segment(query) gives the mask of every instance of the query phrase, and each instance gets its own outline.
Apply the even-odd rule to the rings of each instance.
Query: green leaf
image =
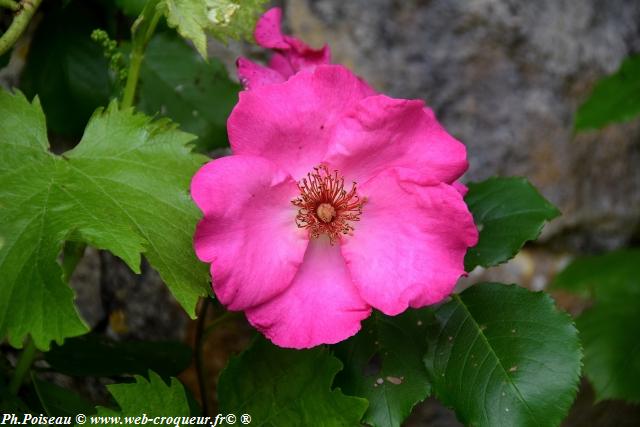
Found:
[[[338,389],[330,389],[334,376],[343,367],[338,359],[330,355],[326,348],[318,348],[298,351],[276,347],[262,338],[258,338],[251,347],[240,356],[231,360],[220,376],[218,387],[219,404],[221,413],[249,414],[252,418],[252,425],[285,426],[352,426],[358,424],[367,407],[366,399],[346,396]]]
[[[253,41],[253,33],[257,19],[262,11],[267,0],[207,0],[209,11],[209,19],[213,24],[210,29],[210,33],[219,40],[225,42],[230,38],[238,40],[243,39],[249,41]]]
[[[587,297],[595,297],[599,302],[610,301],[614,303],[629,297],[640,300],[640,290],[638,286],[640,275],[640,249],[630,249],[612,252],[604,255],[592,256],[583,256],[575,259],[561,272],[555,277],[551,285],[551,289],[561,289]],[[635,291],[636,295],[629,295]]]
[[[159,113],[170,118],[180,124],[181,128],[198,136],[199,147],[205,150],[227,146],[226,120],[237,100],[237,96],[240,86],[229,80],[223,64],[213,58],[206,62],[179,38],[166,32],[155,36],[147,48],[140,75],[139,108],[150,114]]]
[[[345,368],[338,375],[335,382],[348,394],[364,397],[369,401],[369,407],[362,421],[373,426],[400,426],[415,404],[425,399],[430,394],[430,383],[422,360],[426,349],[426,326],[433,315],[430,309],[421,310],[408,310],[397,317],[388,317],[376,312],[363,323],[362,330],[354,337],[334,347],[335,354],[343,361]]]
[[[165,377],[178,375],[191,364],[191,348],[179,342],[117,342],[98,335],[89,334],[84,336],[65,340],[62,346],[53,345],[50,351],[45,354],[45,358],[54,370],[65,374],[77,376],[112,376],[130,374],[137,374],[144,375],[150,369]]]
[[[612,399],[623,399],[635,403],[640,403],[640,344],[638,340],[640,333],[640,281],[635,281],[634,298],[620,299],[617,303],[596,301],[595,306],[582,313],[576,321],[584,347],[585,356],[584,361],[584,371],[594,387],[597,400]]]
[[[32,375],[32,381],[39,399],[48,416],[74,416],[80,413],[87,415],[95,413],[95,409],[91,403],[81,396],[74,392],[59,386],[55,384],[40,380],[34,375]]]
[[[195,47],[203,58],[207,58],[207,46],[206,31],[219,39],[226,42],[228,38],[251,40],[257,18],[266,0],[164,0],[160,5],[164,12],[169,26],[176,29],[182,37],[193,42]]]
[[[117,411],[97,406],[98,416],[141,416],[145,413],[148,418],[159,416],[173,417],[190,415],[188,399],[183,385],[175,378],[171,378],[169,385],[165,384],[161,378],[154,371],[149,371],[149,381],[141,376],[135,376],[135,383],[107,385],[107,388],[121,410]],[[130,424],[140,424],[134,422]]]
[[[444,404],[453,407],[462,423],[475,426],[557,426],[567,413],[576,394],[580,370],[581,351],[576,329],[566,313],[558,311],[549,295],[541,292],[534,293],[516,286],[488,283],[475,285],[442,306],[436,312],[436,321],[429,328],[429,350],[424,360],[431,377],[434,393]]]
[[[470,183],[468,192],[465,198],[480,233],[478,245],[469,249],[465,258],[465,270],[470,271],[478,265],[486,267],[494,266],[504,262],[514,257],[527,240],[535,240],[539,235],[545,223],[557,217],[560,213],[558,209],[541,196],[535,188],[525,178],[502,178],[494,177],[479,183]]]
[[[182,37],[192,41],[197,50],[203,58],[207,58],[207,43],[205,30],[209,27],[210,23],[207,17],[208,14],[206,0],[165,0],[159,5],[164,8],[167,23],[170,27],[175,28]]]
[[[583,312],[576,320],[585,351],[584,370],[594,387],[597,400],[612,399],[623,399],[633,402],[640,402],[640,346],[637,341],[640,334],[640,249],[629,249],[598,256],[586,256],[578,258],[555,278],[553,288],[566,290],[595,298],[595,305]]]
[[[25,66],[20,79],[20,87],[28,97],[39,96],[46,114],[49,130],[69,136],[79,136],[96,108],[107,104],[113,88],[107,61],[104,57],[101,47],[90,39],[92,30],[104,25],[103,18],[100,14],[100,9],[80,2],[74,2],[73,6],[65,9],[58,8],[46,14],[43,22],[39,25],[30,47]]]
[[[200,214],[187,195],[190,178],[206,158],[191,153],[188,144],[193,137],[179,131],[166,120],[153,122],[147,117],[129,110],[119,111],[115,103],[92,118],[79,145],[61,157],[48,152],[44,114],[37,99],[31,105],[23,95],[0,91],[0,215],[4,219],[0,224],[0,275],[3,281],[0,290],[0,337],[7,336],[13,346],[20,347],[25,335],[30,334],[39,349],[48,349],[51,340],[61,343],[64,338],[82,334],[87,331],[74,306],[72,291],[62,279],[62,270],[56,260],[65,240],[81,241],[101,249],[107,249],[123,259],[135,271],[139,271],[140,255],[143,251],[153,267],[158,271],[177,299],[193,317],[196,300],[208,291],[206,266],[197,261],[192,248],[192,234]]]
[[[626,58],[617,72],[600,80],[596,85],[587,101],[578,109],[575,120],[575,129],[579,131],[588,129],[601,128],[613,122],[621,122],[633,119],[640,114],[640,54]]]

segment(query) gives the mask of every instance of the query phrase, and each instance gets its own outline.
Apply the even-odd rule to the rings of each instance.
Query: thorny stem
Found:
[[[205,298],[202,304],[196,327],[195,346],[195,358],[196,370],[202,407],[202,411],[205,416],[209,414],[208,401],[208,391],[205,376],[203,361],[204,333],[204,326],[208,310],[211,304],[211,300],[209,298]]]
[[[36,356],[36,348],[32,340],[28,339],[22,352],[17,362],[15,370],[9,386],[9,393],[16,396],[23,382],[25,377],[30,370],[32,364]]]
[[[137,85],[139,78],[140,69],[143,59],[145,50],[147,45],[154,33],[157,25],[163,13],[156,8],[154,13],[148,24],[142,26],[138,30],[145,31],[139,38],[135,33],[139,24],[145,19],[145,12],[144,10],[132,28],[132,32],[134,33],[132,50],[130,56],[130,62],[128,70],[126,82],[121,103],[122,109],[132,107],[134,101]],[[149,2],[152,4],[155,2]]]
[[[8,51],[17,41],[27,27],[33,15],[43,0],[24,0],[19,4],[17,9],[12,9],[15,6],[10,6],[11,4],[15,4],[15,2],[8,0],[1,0],[3,7],[7,7],[17,12],[11,24],[5,33],[0,38],[0,55],[1,55]]]

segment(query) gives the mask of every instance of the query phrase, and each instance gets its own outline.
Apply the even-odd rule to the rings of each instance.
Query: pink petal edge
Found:
[[[418,100],[394,99],[381,94],[364,98],[336,123],[333,141],[325,157],[325,162],[341,171],[349,181],[353,180],[363,182],[385,169],[396,167],[410,168],[420,173],[423,178],[435,182],[452,183],[464,173],[468,166],[465,146],[447,133],[437,121],[431,110],[424,107],[424,101]]]
[[[249,60],[237,63],[240,81],[246,89],[251,90],[264,85],[286,80],[297,72],[304,70],[311,70],[317,66],[330,63],[330,48],[326,45],[319,49],[312,48],[299,39],[283,34],[281,30],[282,10],[278,8],[272,8],[263,14],[256,24],[254,35],[256,42],[261,46],[275,51],[267,67],[262,66],[254,63],[248,64]]]
[[[360,100],[374,93],[363,81],[341,65],[323,65],[311,70],[300,72],[285,82],[258,87],[254,90],[241,92],[238,103],[233,110],[227,122],[229,138],[233,152],[237,155],[253,155],[267,158],[289,173],[297,180],[309,173],[323,158],[331,141],[335,123]]]
[[[295,226],[295,210],[290,201],[299,193],[296,184],[288,174],[266,159],[248,156],[229,156],[206,163],[191,180],[191,196],[204,214],[204,218],[197,224],[194,240],[194,248],[199,259],[211,264],[212,285],[217,298],[231,310],[241,310],[270,300],[289,287],[302,262],[308,242],[308,235]]]
[[[371,308],[361,298],[350,277],[341,254],[339,246],[331,246],[327,238],[324,237],[310,241],[301,267],[291,285],[286,291],[261,305],[246,310],[248,321],[274,343],[279,346],[299,349],[340,342],[356,334],[361,327],[360,322],[371,314]]]
[[[360,221],[355,224],[354,235],[343,240],[342,251],[351,275],[363,298],[374,307],[389,315],[396,315],[404,311],[408,306],[419,307],[439,302],[451,293],[459,277],[464,274],[464,257],[468,248],[477,244],[478,233],[470,213],[459,192],[451,186],[443,183],[429,186],[419,184],[419,177],[414,171],[399,169],[386,170],[363,185],[361,189],[362,195],[367,198]]]

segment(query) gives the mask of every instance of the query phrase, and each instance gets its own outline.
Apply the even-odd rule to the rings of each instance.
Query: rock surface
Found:
[[[640,3],[635,0],[615,0],[604,2],[596,0],[548,0],[532,2],[501,0],[350,0],[289,0],[284,2],[286,22],[292,32],[317,47],[328,41],[332,48],[334,62],[345,64],[369,81],[375,88],[392,96],[425,99],[450,132],[468,145],[470,161],[469,180],[480,180],[493,175],[523,175],[529,178],[547,198],[559,206],[564,215],[548,227],[543,238],[552,239],[560,248],[579,251],[610,249],[626,243],[638,231],[640,213],[640,121],[574,136],[572,132],[573,114],[599,78],[615,71],[625,56],[640,51]]]

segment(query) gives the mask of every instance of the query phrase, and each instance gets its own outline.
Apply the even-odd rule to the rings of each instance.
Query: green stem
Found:
[[[9,390],[12,395],[17,395],[18,392],[26,376],[30,370],[32,364],[36,356],[36,348],[32,340],[29,338],[17,362],[15,370],[9,386]]]
[[[20,7],[20,5],[16,2],[12,0],[0,0],[0,7],[12,10],[13,11],[18,11]]]
[[[143,56],[142,51],[135,50],[130,53],[130,65],[127,74],[127,78],[122,100],[121,105],[123,109],[131,107],[135,96],[136,88],[139,76],[140,67],[142,62]]]
[[[133,106],[137,85],[139,78],[140,69],[144,56],[144,52],[148,43],[153,35],[161,17],[162,13],[156,8],[152,17],[148,24],[138,21],[133,25],[132,32],[134,33],[133,42],[126,82],[121,103],[123,109]],[[135,33],[138,29],[144,32],[139,38]],[[145,19],[145,10],[138,19]]]
[[[27,27],[33,15],[39,6],[42,0],[24,0],[19,8],[20,9],[15,16],[10,26],[0,39],[0,55],[1,55],[8,51],[17,41]]]

